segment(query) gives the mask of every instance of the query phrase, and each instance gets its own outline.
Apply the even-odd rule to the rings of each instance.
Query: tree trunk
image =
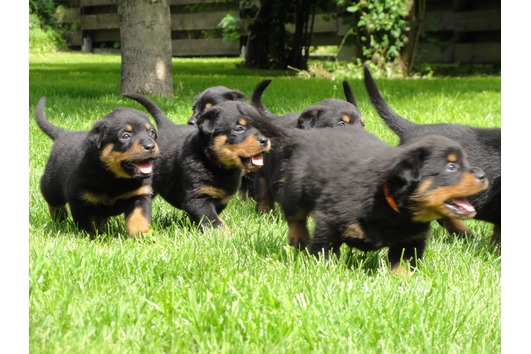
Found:
[[[425,16],[426,0],[409,0],[407,7],[408,16],[406,17],[406,21],[408,22],[410,29],[407,34],[408,40],[401,52],[399,57],[395,61],[401,68],[406,75],[411,74],[417,52],[420,33],[421,32]]]
[[[249,26],[249,33],[246,47],[245,58],[245,65],[254,68],[269,68],[269,37],[272,9],[272,0],[263,0],[253,21]]]
[[[121,69],[121,93],[152,94],[173,97],[172,57],[171,38],[171,21],[169,0],[117,0],[117,6],[120,24],[121,54],[122,58]]]

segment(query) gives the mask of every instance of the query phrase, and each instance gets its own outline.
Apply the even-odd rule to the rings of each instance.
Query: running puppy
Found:
[[[43,196],[48,204],[50,213],[53,219],[64,220],[68,215],[66,204],[68,204],[72,217],[78,228],[86,232],[93,238],[96,231],[108,217],[124,213],[128,235],[132,237],[148,231],[151,218],[151,211],[153,163],[159,154],[155,130],[145,114],[135,109],[125,108],[116,109],[95,123],[90,131],[72,131],[52,125],[47,119],[44,112],[46,99],[42,96],[36,107],[36,120],[40,129],[54,141],[53,147],[40,182],[40,188]]]
[[[470,201],[477,211],[475,219],[484,221],[494,224],[493,233],[491,237],[491,243],[501,243],[501,128],[476,128],[464,125],[454,124],[418,124],[407,120],[397,114],[390,108],[381,95],[367,67],[364,65],[364,80],[367,91],[372,103],[379,115],[390,129],[400,138],[400,143],[403,144],[424,135],[431,134],[443,135],[458,142],[466,152],[471,164],[484,170],[490,182],[486,190],[471,197]],[[462,236],[466,234],[472,235],[471,231],[463,222],[449,218],[444,218],[437,221],[451,233],[455,233]]]
[[[289,245],[303,250],[309,243],[310,254],[340,255],[340,247],[343,243],[366,252],[387,247],[392,273],[407,271],[400,261],[409,262],[416,268],[416,259],[421,259],[429,234],[431,221],[444,217],[468,220],[476,215],[475,209],[464,199],[487,188],[488,182],[483,171],[470,165],[460,145],[445,137],[433,135],[421,137],[399,147],[392,147],[360,127],[354,126],[347,129],[292,130],[285,146],[289,153],[285,158],[284,167],[281,177],[283,181],[278,193],[278,201],[288,225]],[[312,214],[315,224],[314,236],[311,240],[307,226],[307,219]]]
[[[271,146],[270,140],[254,127],[262,121],[267,122],[253,107],[246,103],[234,101],[224,101],[204,111],[197,119],[196,126],[174,124],[155,103],[140,95],[127,94],[124,96],[139,102],[154,116],[159,132],[158,138],[161,154],[155,165],[157,172],[154,177],[154,191],[175,207],[185,211],[194,223],[200,223],[203,228],[210,226],[217,227],[226,227],[220,215],[239,188],[242,171],[255,171],[263,166],[263,154],[268,152]]]
[[[195,125],[199,116],[207,109],[212,107],[222,102],[226,101],[230,101],[247,102],[247,99],[240,91],[231,89],[224,86],[215,86],[206,89],[202,92],[195,98],[193,107],[192,108],[193,112],[191,116],[188,121],[188,124]]]

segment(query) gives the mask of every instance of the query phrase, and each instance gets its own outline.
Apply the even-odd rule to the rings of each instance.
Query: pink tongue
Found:
[[[153,167],[152,163],[148,162],[147,163],[139,164],[136,165],[136,166],[140,171],[143,174],[148,174],[152,173]]]
[[[460,207],[462,209],[468,212],[474,212],[475,210],[475,208],[467,201],[463,199],[453,199],[452,202],[456,205]]]
[[[252,164],[258,166],[263,166],[263,156],[261,155],[255,155],[257,156],[253,156],[251,159]]]

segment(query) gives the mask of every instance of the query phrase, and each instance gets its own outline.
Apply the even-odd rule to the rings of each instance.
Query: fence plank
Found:
[[[172,40],[172,52],[174,56],[207,56],[222,55],[220,56],[229,55],[238,55],[240,52],[239,42],[232,42],[224,40],[220,38],[208,38],[206,39],[186,39]]]

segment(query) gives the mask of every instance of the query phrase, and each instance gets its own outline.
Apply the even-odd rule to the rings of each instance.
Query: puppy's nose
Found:
[[[483,182],[486,178],[486,174],[485,173],[482,169],[477,167],[473,167],[471,170],[472,174],[479,180]]]
[[[153,151],[155,148],[155,143],[153,142],[147,142],[142,144],[142,148],[147,152]]]
[[[268,138],[264,136],[259,136],[258,139],[258,141],[263,147],[267,147],[268,143]]]

